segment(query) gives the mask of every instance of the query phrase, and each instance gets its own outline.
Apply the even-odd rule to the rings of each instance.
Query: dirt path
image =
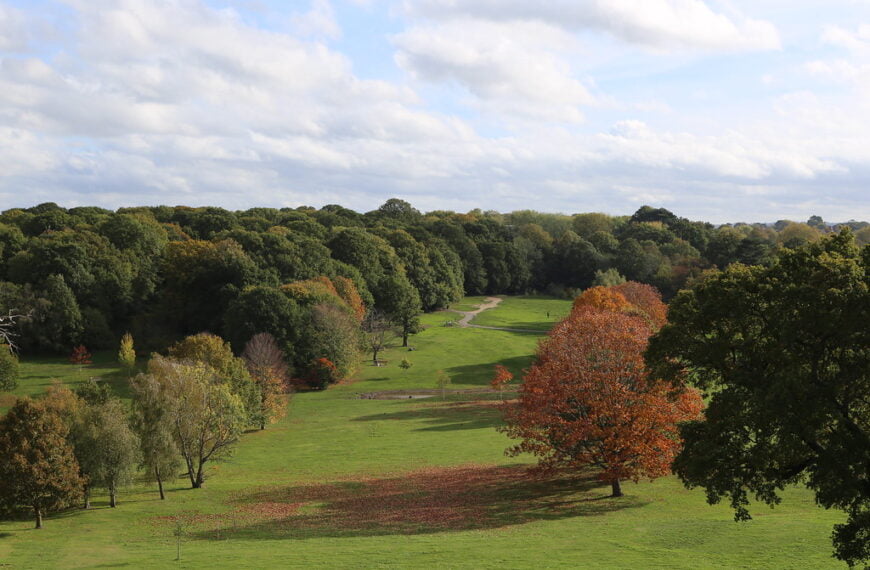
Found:
[[[494,308],[503,301],[497,297],[486,297],[485,302],[479,305],[477,309],[472,311],[462,311],[454,309],[445,309],[448,311],[458,313],[464,316],[458,321],[456,321],[457,325],[464,328],[475,328],[513,332],[541,334],[545,334],[545,331],[526,329],[522,329],[477,325],[471,324],[471,320],[481,312]]]

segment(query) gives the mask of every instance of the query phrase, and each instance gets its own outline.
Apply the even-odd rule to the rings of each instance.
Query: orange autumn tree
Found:
[[[494,375],[490,382],[492,388],[498,391],[499,395],[499,399],[502,399],[504,390],[506,385],[511,382],[514,376],[506,367],[498,363],[495,367]]]
[[[623,311],[627,309],[631,306],[628,300],[622,294],[611,287],[596,286],[587,289],[573,300],[572,313],[588,308],[592,308],[611,311]]]
[[[525,376],[518,403],[506,411],[506,425],[501,431],[521,442],[508,450],[509,456],[528,452],[539,457],[539,468],[546,470],[558,467],[597,468],[600,480],[611,484],[613,497],[622,496],[620,481],[659,477],[669,473],[671,464],[681,445],[677,423],[699,417],[703,402],[697,391],[652,378],[645,368],[642,356],[652,331],[647,318],[621,310],[610,310],[582,301],[567,319],[558,324],[539,346],[536,362]],[[612,291],[595,291],[594,296],[608,306],[622,306]]]
[[[662,301],[659,291],[653,286],[633,281],[629,281],[609,288],[613,291],[620,294],[634,307],[642,311],[650,320],[654,328],[657,330],[663,326],[667,321],[667,306]]]

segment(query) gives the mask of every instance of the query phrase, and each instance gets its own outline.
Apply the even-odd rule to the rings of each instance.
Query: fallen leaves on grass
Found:
[[[369,536],[391,534],[409,534],[497,528],[538,520],[595,515],[640,504],[630,498],[615,500],[606,498],[606,491],[592,474],[560,472],[533,479],[525,466],[499,466],[468,465],[448,468],[427,468],[400,475],[379,478],[362,477],[321,484],[262,488],[231,495],[232,510],[221,514],[196,515],[185,520],[195,527],[194,536],[205,539],[223,539],[232,533],[247,538],[290,538],[320,536]],[[175,517],[160,517],[162,521],[175,521]]]

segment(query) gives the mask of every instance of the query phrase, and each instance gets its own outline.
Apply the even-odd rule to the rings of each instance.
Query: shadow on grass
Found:
[[[197,530],[189,536],[206,540],[220,540],[228,538],[259,539],[300,539],[330,537],[362,537],[392,535],[412,535],[445,532],[492,529],[538,521],[595,516],[624,509],[644,506],[645,502],[633,497],[612,498],[608,496],[610,488],[591,475],[563,474],[540,479],[531,479],[525,465],[507,466],[467,466],[452,468],[432,468],[394,477],[334,482],[323,484],[269,488],[245,492],[233,498],[234,510],[220,515],[204,515],[191,521]]]
[[[504,366],[513,373],[516,379],[522,378],[523,370],[531,365],[534,359],[533,355],[525,355],[500,360],[495,362],[450,367],[445,369],[448,373],[454,385],[473,385],[488,386],[494,374],[495,366],[497,364]]]
[[[418,428],[414,431],[448,431],[469,429],[492,428],[502,425],[502,413],[497,405],[498,401],[467,401],[436,403],[427,402],[423,404],[415,404],[412,408],[399,411],[368,415],[357,417],[352,420],[357,422],[402,420],[423,421],[430,425]]]
[[[499,327],[507,329],[520,329],[526,331],[535,331],[543,334],[548,332],[559,321],[550,321],[530,322],[526,321],[506,322],[503,321],[491,323],[481,319],[480,323],[476,320],[471,320],[472,325]],[[512,331],[504,331],[508,332]]]

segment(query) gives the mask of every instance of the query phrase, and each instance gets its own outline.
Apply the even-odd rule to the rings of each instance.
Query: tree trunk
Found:
[[[193,484],[193,488],[201,488],[204,482],[204,477],[203,466],[201,463],[197,471],[196,477]]]
[[[116,500],[116,486],[114,481],[111,481],[109,486],[110,502],[110,507],[115,508],[117,503]]]
[[[42,510],[38,507],[34,507],[35,517],[36,518],[35,527],[37,529],[41,529],[42,527]]]
[[[621,489],[620,480],[616,479],[611,482],[612,490],[612,497],[619,497],[623,496]]]
[[[378,361],[377,356],[379,351],[377,350],[379,349],[373,349],[373,363],[376,367],[378,365]]]
[[[155,475],[159,490],[160,499],[165,501],[165,496],[164,492],[162,479],[160,473],[159,468],[155,468]]]
[[[403,330],[402,341],[403,339],[402,346],[403,347],[408,347],[408,340],[409,336],[408,332],[404,331]]]
[[[195,474],[194,472],[192,459],[185,456],[185,460],[188,467],[188,476],[192,486],[192,488],[197,488]]]
[[[90,489],[87,485],[84,489],[84,500],[83,509],[89,509],[90,507]]]

